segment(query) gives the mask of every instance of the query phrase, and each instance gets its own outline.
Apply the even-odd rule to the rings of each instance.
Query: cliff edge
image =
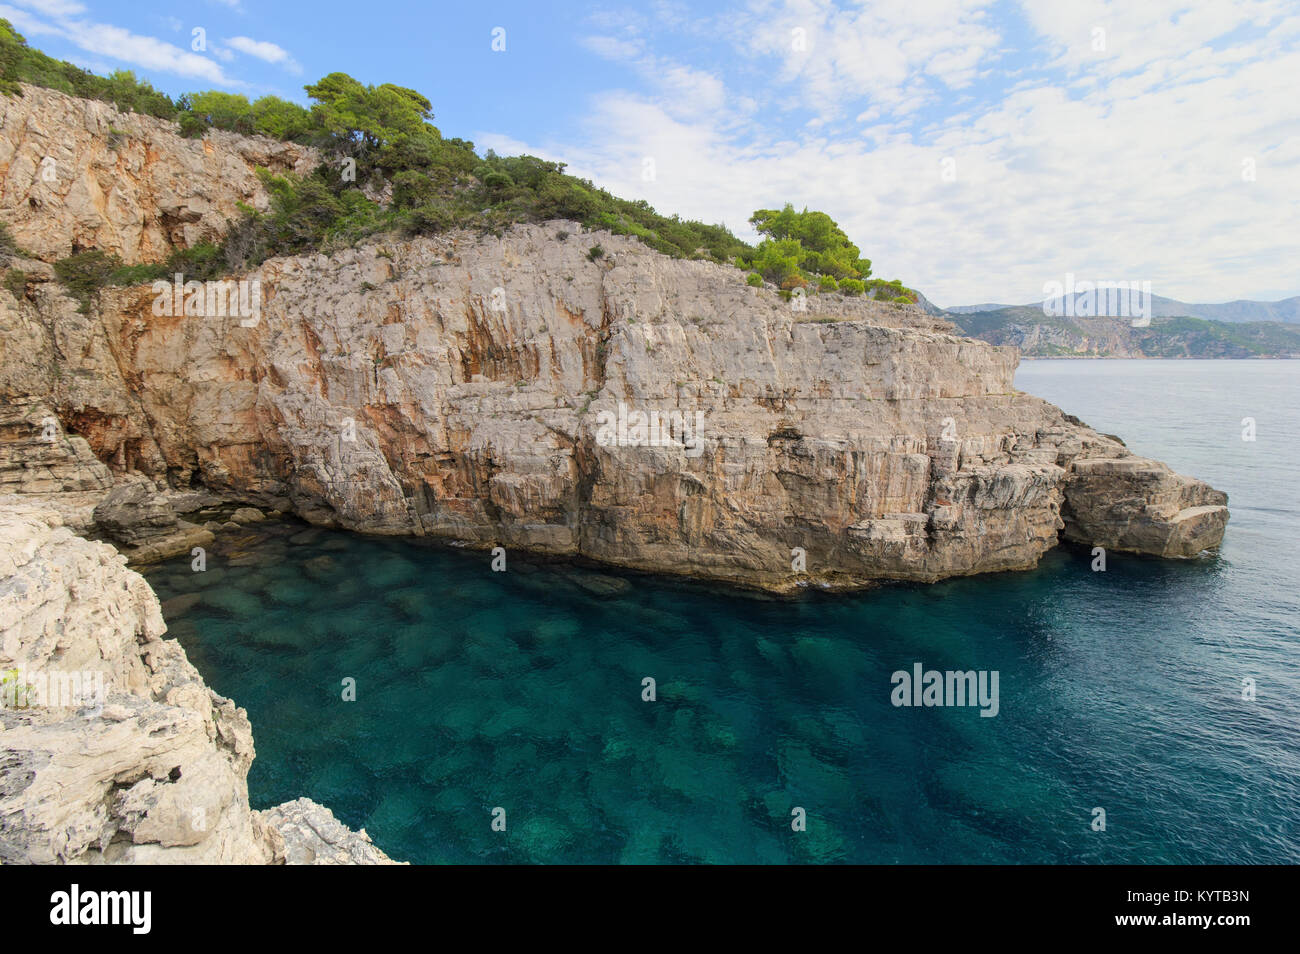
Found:
[[[249,808],[246,776],[254,756],[253,736],[245,710],[208,689],[176,640],[163,638],[166,629],[155,594],[112,546],[83,539],[64,526],[58,514],[22,498],[0,497],[0,750],[0,863],[77,864],[130,863],[161,864],[392,863],[362,832],[350,832],[325,808],[303,798],[260,813]]]
[[[555,221],[513,226],[499,234],[455,232],[269,261],[226,282],[105,289],[85,308],[69,297],[46,262],[22,260],[0,294],[0,489],[39,494],[76,526],[99,526],[139,560],[163,557],[197,532],[145,499],[127,503],[167,525],[169,543],[158,545],[96,518],[96,505],[124,482],[147,482],[157,494],[202,492],[358,531],[435,537],[480,546],[516,547],[778,590],[804,585],[857,586],[881,579],[923,580],[1030,567],[1060,539],[1163,557],[1191,558],[1218,545],[1227,520],[1226,495],[1132,451],[1012,384],[1018,352],[955,335],[953,325],[914,306],[823,293],[785,299],[771,287],[749,287],[738,268],[664,256],[632,238]],[[158,255],[218,226],[221,211],[265,199],[250,168],[264,162],[295,169],[313,160],[299,148],[220,132],[200,141],[181,139],[169,123],[133,116],[110,200],[48,202],[32,213],[38,153],[54,148],[47,129],[68,122],[57,167],[102,184],[113,108],[26,87],[22,100],[6,100],[0,159],[9,156],[4,195],[18,235],[40,252],[98,243],[125,256]],[[177,196],[193,196],[200,232],[166,226]],[[153,224],[136,236],[113,211],[126,208]]]

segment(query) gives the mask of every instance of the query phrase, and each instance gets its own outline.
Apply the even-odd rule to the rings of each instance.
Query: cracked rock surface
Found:
[[[176,640],[168,639],[158,601],[145,580],[129,568],[113,547],[76,536],[53,510],[19,497],[0,497],[0,664],[10,694],[0,703],[0,862],[51,864],[154,863],[266,864],[329,858],[329,863],[387,863],[387,857],[362,833],[351,833],[324,808],[302,798],[265,813],[250,810],[246,779],[255,752],[246,711],[208,689]],[[319,845],[304,836],[306,830],[318,832]]]
[[[83,495],[57,507],[81,522],[113,485],[144,478],[158,493],[200,491],[329,526],[587,557],[610,564],[784,591],[808,583],[853,587],[884,579],[920,580],[1030,567],[1062,539],[1178,559],[1217,547],[1228,518],[1225,494],[1133,452],[1045,401],[1014,390],[1017,351],[958,336],[951,325],[915,307],[830,294],[789,302],[727,265],[667,258],[633,239],[560,221],[515,226],[496,236],[461,232],[276,259],[235,278],[261,286],[256,320],[237,314],[156,315],[152,287],[106,289],[84,313],[39,261],[19,261],[26,282],[0,288],[0,397],[18,416],[0,420],[0,481],[22,492]],[[166,123],[34,88],[6,102],[0,158],[10,157],[0,209],[37,256],[92,244],[147,261],[208,235],[236,202],[259,202],[252,164],[302,170],[316,159],[297,147],[227,134],[185,141]],[[110,503],[97,526],[143,560],[179,551],[199,529],[174,525],[147,500]],[[42,151],[61,151],[60,166],[80,170],[57,203],[29,179]],[[37,423],[56,417],[62,444],[32,446]],[[677,422],[678,434],[638,428],[639,414]],[[690,449],[680,442],[682,421],[691,423]],[[793,570],[794,550],[805,553],[806,570]],[[140,530],[112,514],[141,516]]]

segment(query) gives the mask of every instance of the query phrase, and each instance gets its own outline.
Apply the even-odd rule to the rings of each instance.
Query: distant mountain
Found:
[[[948,313],[948,317],[967,335],[998,345],[1015,345],[1025,357],[1214,358],[1300,357],[1300,325],[1277,322],[1233,322],[1208,320],[1191,316],[1155,317],[1148,327],[1133,327],[1130,319],[1113,317],[1087,318],[1045,316],[1040,305],[1032,305],[969,313]]]
[[[939,316],[945,316],[945,310],[927,299],[921,292],[913,290],[917,297],[917,305],[928,314]]]
[[[1213,304],[1191,304],[1151,294],[1151,313],[1153,317],[1176,317],[1187,316],[1222,322],[1238,323],[1263,321],[1300,324],[1300,295],[1274,302],[1242,300]],[[1037,303],[1021,306],[987,303],[983,304],[947,307],[944,311],[956,315],[1003,311],[1014,308],[1033,308],[1042,313],[1042,303]],[[1081,296],[1076,294],[1076,304]]]
[[[980,312],[997,311],[1024,306],[1019,306],[1007,304],[985,303],[985,304],[954,306],[943,309],[945,311],[952,314],[963,314]]]

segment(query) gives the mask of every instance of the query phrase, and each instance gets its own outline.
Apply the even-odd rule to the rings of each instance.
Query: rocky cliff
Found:
[[[167,638],[158,601],[142,577],[128,569],[114,547],[76,537],[53,511],[13,496],[0,498],[0,820],[0,863],[389,863],[363,832],[349,832],[324,808],[303,798],[260,814],[249,807],[246,776],[254,756],[253,738],[246,712],[207,688],[178,643]]]
[[[162,260],[173,249],[219,239],[241,204],[257,209],[267,208],[267,195],[254,170],[261,166],[277,173],[310,171],[319,160],[311,150],[291,143],[212,130],[201,139],[181,138],[175,123],[116,110],[111,104],[72,97],[53,90],[22,84],[22,96],[0,96],[0,216],[19,245],[47,262],[93,247],[115,254],[128,264]]]
[[[500,237],[457,234],[269,262],[243,279],[261,284],[261,309],[255,324],[234,316],[156,315],[157,292],[147,287],[110,290],[87,316],[52,282],[33,284],[20,302],[0,291],[0,341],[6,354],[0,392],[32,422],[48,410],[114,471],[145,474],[160,486],[194,487],[352,529],[578,554],[615,564],[783,589],[811,581],[848,585],[889,578],[922,580],[1031,566],[1060,536],[1123,550],[1189,557],[1217,544],[1227,518],[1225,495],[1146,459],[1013,386],[1016,352],[955,336],[945,322],[908,307],[830,295],[789,303],[728,267],[665,258],[630,238],[584,232],[572,222],[515,227]],[[690,425],[694,448],[659,440],[633,415],[654,413]],[[795,548],[806,554],[806,571],[792,568]]]
[[[360,531],[520,548],[779,590],[815,583],[843,587],[1030,567],[1060,539],[1170,557],[1192,557],[1219,544],[1227,518],[1226,495],[1130,451],[1119,441],[1012,387],[1017,352],[955,335],[952,325],[917,308],[832,295],[786,300],[727,266],[666,258],[635,241],[561,222],[517,226],[500,235],[458,233],[271,261],[243,276],[252,310],[210,307],[212,298],[150,287],[107,289],[85,310],[56,282],[52,260],[96,247],[137,263],[219,235],[240,204],[265,205],[255,167],[304,171],[317,159],[296,146],[220,133],[182,140],[170,124],[26,86],[22,98],[0,98],[0,215],[24,251],[0,287],[0,494],[0,563],[0,670],[15,693],[24,685],[15,673],[100,672],[105,684],[102,706],[0,706],[0,861],[384,862],[379,850],[304,799],[261,813],[249,809],[245,776],[254,751],[246,714],[206,688],[166,629],[152,591],[122,561],[158,559],[205,543],[218,523],[197,526],[181,516],[242,502]],[[72,533],[109,537],[117,549]]]
[[[646,569],[783,589],[813,581],[850,586],[887,578],[920,580],[1031,566],[1060,536],[1119,549],[1189,558],[1218,543],[1227,517],[1225,495],[1142,457],[1012,386],[1017,353],[954,335],[952,326],[915,308],[831,295],[786,301],[770,289],[748,287],[735,268],[667,258],[630,239],[554,222],[514,227],[499,237],[461,233],[268,262],[240,279],[256,290],[257,315],[214,313],[202,301],[146,287],[107,290],[84,315],[38,262],[21,262],[24,285],[0,291],[4,457],[0,475],[10,489],[51,495],[73,523],[95,522],[93,504],[124,476],[151,481],[159,493],[201,490],[357,530],[529,548]],[[97,243],[129,258],[148,257],[212,231],[237,202],[258,201],[254,164],[301,167],[313,160],[294,146],[219,134],[203,142],[180,139],[169,124],[29,88],[23,98],[4,100],[7,171],[4,209],[22,243],[54,252]],[[35,156],[55,150],[69,181],[57,203],[29,181]],[[185,198],[198,231],[170,227],[179,197]]]

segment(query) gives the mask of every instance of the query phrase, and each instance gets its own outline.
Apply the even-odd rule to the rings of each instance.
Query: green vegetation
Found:
[[[22,269],[12,268],[5,272],[3,283],[5,287],[15,299],[21,299],[26,295],[27,275]]]
[[[27,708],[30,704],[32,688],[25,680],[21,671],[15,668],[0,672],[0,707],[17,708]]]
[[[21,95],[20,82],[50,88],[75,96],[111,102],[123,111],[133,111],[167,119],[175,118],[176,107],[168,96],[153,89],[147,82],[139,80],[129,71],[117,71],[106,77],[98,76],[67,62],[59,61],[28,47],[25,39],[15,31],[7,20],[0,19],[0,93],[7,95]]]
[[[81,304],[82,313],[89,311],[90,304],[103,286],[108,283],[113,273],[123,266],[117,257],[95,249],[76,253],[55,263],[54,268],[59,280]]]
[[[6,223],[0,222],[0,258],[7,258],[15,256],[25,256],[24,252],[18,245]]]
[[[860,257],[860,251],[827,214],[805,209],[797,213],[791,204],[786,204],[782,210],[758,210],[749,220],[758,232],[766,237],[747,260],[747,265],[770,281],[783,286],[791,276],[823,275],[836,279],[844,278],[865,279],[871,275],[871,262]]]
[[[164,262],[133,265],[124,265],[118,257],[97,249],[82,251],[55,262],[54,269],[59,280],[80,303],[80,311],[86,313],[100,291],[106,286],[123,286],[147,283],[162,279],[170,280],[177,272],[184,274],[187,280],[204,281],[220,277],[229,271],[223,249],[208,243],[201,243],[190,248],[176,250]]]
[[[498,234],[515,223],[561,219],[635,238],[665,255],[734,264],[750,272],[749,284],[775,283],[779,288],[867,295],[897,301],[915,301],[915,294],[898,283],[871,279],[871,264],[827,214],[804,209],[758,210],[750,221],[765,238],[753,248],[724,227],[657,213],[646,201],[621,199],[565,171],[565,164],[528,156],[477,155],[472,142],[444,137],[433,123],[432,102],[415,90],[393,84],[368,85],[337,71],[304,88],[312,103],[310,109],[269,95],[250,102],[244,95],[215,91],[188,93],[174,101],[124,70],[103,78],[32,49],[7,21],[0,20],[0,93],[21,96],[20,82],[48,87],[178,123],[182,136],[198,137],[215,128],[315,145],[329,159],[307,176],[262,174],[272,201],[266,213],[249,210],[230,229],[219,249],[209,248],[194,265],[233,271],[256,265],[270,256],[317,250],[328,252],[380,234],[430,234],[463,227]],[[175,263],[133,271],[110,259],[83,252],[59,263],[85,308],[97,289],[164,268],[169,274]],[[113,129],[110,143],[117,149],[128,134]],[[605,252],[592,249],[593,262]],[[391,202],[376,201],[389,191]]]
[[[897,301],[916,302],[917,296],[899,282],[868,281],[871,274],[871,261],[861,257],[860,250],[826,213],[805,209],[797,213],[789,203],[780,210],[758,210],[749,221],[766,238],[748,256],[741,255],[737,263],[785,290],[811,286],[823,292],[844,291],[848,294],[872,293],[874,297]]]
[[[1300,327],[1274,322],[1223,322],[1190,317],[1175,317],[1166,319],[1154,319],[1150,327],[1132,330],[1144,355],[1155,357],[1257,357],[1281,355],[1300,355]]]
[[[308,143],[312,141],[315,132],[309,111],[300,105],[269,95],[250,102],[245,96],[217,91],[208,91],[184,95],[176,103],[177,119],[182,125],[182,133],[188,137],[200,136],[209,128],[218,128],[247,135],[259,134],[279,139]]]

